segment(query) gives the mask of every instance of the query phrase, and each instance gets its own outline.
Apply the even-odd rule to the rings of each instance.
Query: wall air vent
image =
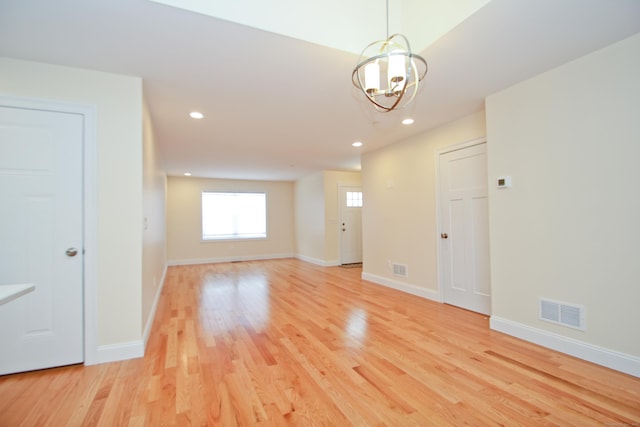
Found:
[[[541,320],[585,331],[585,307],[573,304],[569,304],[542,298],[539,298],[539,317]]]
[[[396,276],[407,277],[407,267],[406,265],[393,263],[392,266],[393,270],[393,274]]]

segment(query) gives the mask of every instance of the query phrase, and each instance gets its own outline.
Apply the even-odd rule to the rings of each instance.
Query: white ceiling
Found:
[[[414,103],[406,110],[379,114],[352,88],[351,73],[358,55],[193,12],[143,0],[0,0],[0,55],[142,77],[145,97],[153,118],[155,132],[166,172],[174,176],[190,170],[195,176],[242,179],[292,180],[324,169],[359,170],[361,152],[376,149],[482,109],[485,96],[619,40],[640,32],[640,0],[493,0],[419,53],[429,61],[429,73]],[[412,21],[426,26],[438,24],[438,16],[412,16]],[[281,9],[282,20],[307,25],[308,21]],[[341,9],[332,11],[337,20],[322,24],[328,33],[334,31]],[[197,122],[187,116],[193,109],[203,112],[206,118]],[[399,123],[406,114],[415,117],[415,125],[404,126]],[[357,139],[366,144],[358,150],[350,145]],[[249,7],[247,14],[261,15]],[[318,0],[314,7],[326,5]]]
[[[282,0],[251,0],[229,1],[191,0],[149,0],[159,3],[199,13],[259,29],[360,55],[365,46],[376,40],[386,39],[391,34],[400,33],[409,38],[413,50],[421,51],[489,2],[491,0],[347,0],[325,0],[313,2]]]

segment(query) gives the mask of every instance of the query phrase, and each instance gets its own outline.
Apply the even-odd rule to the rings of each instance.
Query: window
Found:
[[[219,192],[202,192],[202,240],[244,239],[249,238],[266,238],[266,193],[241,193]]]
[[[363,203],[362,202],[362,192],[346,192],[346,206],[349,207],[362,207]]]

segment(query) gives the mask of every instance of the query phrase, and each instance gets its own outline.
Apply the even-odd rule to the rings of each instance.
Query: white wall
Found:
[[[4,58],[0,58],[0,94],[60,101],[96,106],[97,115],[97,164],[93,165],[97,170],[97,254],[86,254],[97,259],[98,336],[96,341],[108,354],[115,347],[132,345],[139,354],[142,334],[142,294],[141,290],[142,260],[142,80],[138,78]],[[99,360],[111,357],[107,354]]]
[[[438,291],[437,272],[436,181],[436,152],[444,147],[485,137],[485,112],[479,112],[395,144],[390,145],[374,152],[366,153],[362,160],[362,181],[364,202],[363,213],[363,278],[436,300]],[[389,262],[407,265],[408,277],[397,277],[392,274]]]
[[[143,160],[143,209],[142,286],[142,314],[141,319],[145,344],[152,326],[156,308],[166,271],[166,176],[161,168],[155,142],[154,130],[148,110],[145,105],[144,111],[143,130],[144,143]]]
[[[562,343],[577,341],[575,348],[581,357],[595,349],[600,355],[631,356],[636,375],[640,375],[640,309],[640,166],[640,34],[632,37],[490,96],[486,101],[488,140],[490,189],[490,223],[493,326],[518,333]],[[538,321],[538,296],[586,306],[586,328],[585,332]],[[498,175],[512,175],[513,187],[507,190],[496,190],[493,181]]]
[[[183,264],[290,257],[294,256],[294,229],[293,182],[209,179],[190,177],[172,177],[167,178],[167,251],[170,264]],[[267,193],[267,216],[268,238],[226,241],[202,241],[201,214],[201,192],[210,190],[225,191],[251,191]]]

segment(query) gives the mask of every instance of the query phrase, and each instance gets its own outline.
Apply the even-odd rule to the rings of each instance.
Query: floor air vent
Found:
[[[583,306],[568,304],[541,298],[539,300],[539,318],[542,320],[581,330],[585,330],[585,309]]]
[[[394,275],[403,277],[407,277],[407,266],[402,264],[398,264],[394,263],[392,266]]]

